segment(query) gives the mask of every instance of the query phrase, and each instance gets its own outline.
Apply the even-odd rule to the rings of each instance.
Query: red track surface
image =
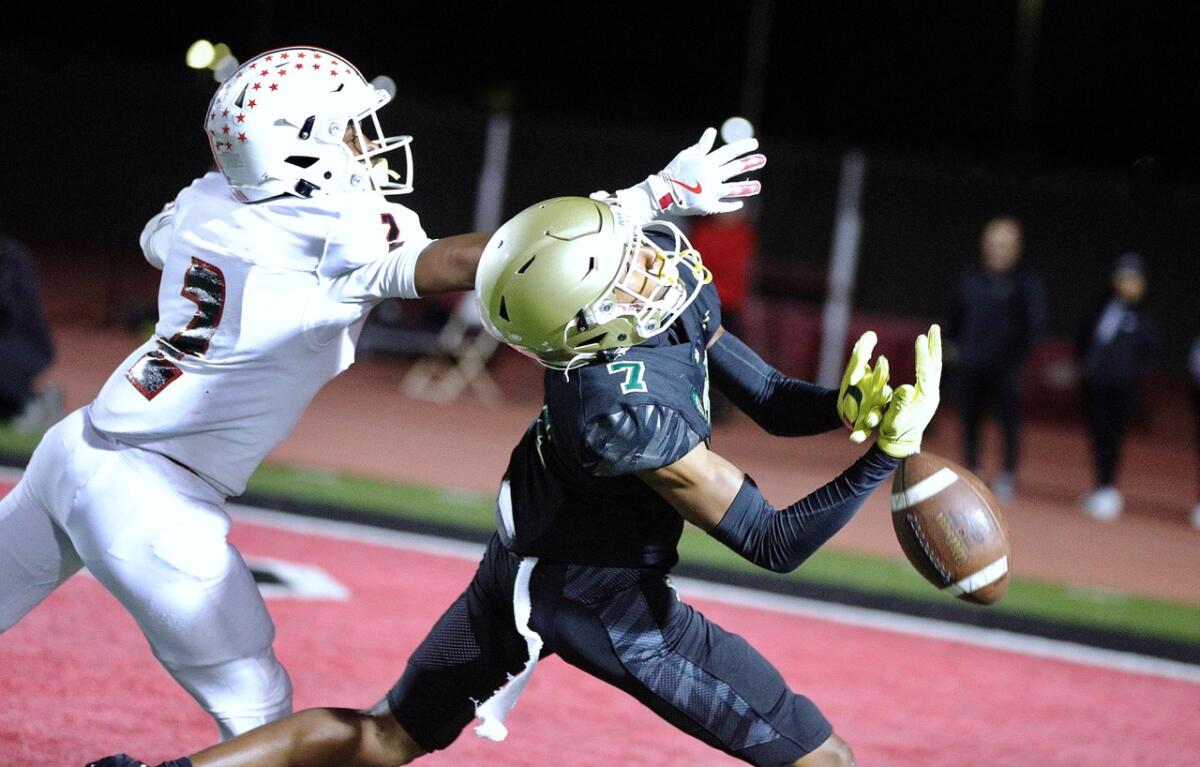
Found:
[[[1000,765],[1195,765],[1200,763],[1200,685],[1115,671],[719,603],[696,602],[710,617],[742,634],[779,666],[793,687],[814,698],[856,750],[860,764],[934,767]],[[0,640],[0,764],[79,765],[89,758],[124,749],[155,762],[206,745],[215,728],[157,665],[131,619],[95,581],[78,576]],[[465,560],[277,530],[239,521],[232,538],[245,554],[321,566],[351,590],[349,601],[271,600],[270,607],[280,631],[276,649],[294,677],[297,705],[368,706],[380,697],[401,669],[407,654],[471,576],[475,565]],[[510,740],[496,745],[466,733],[446,752],[422,761],[430,765],[687,765],[733,762],[676,732],[630,700],[554,658],[543,662],[510,719]]]
[[[1200,605],[1200,533],[1187,528],[1187,513],[1195,501],[1195,455],[1190,433],[1173,422],[1163,433],[1134,433],[1130,438],[1119,488],[1127,494],[1128,513],[1111,525],[1081,516],[1077,498],[1088,489],[1091,475],[1084,434],[1078,426],[1033,421],[1025,429],[1025,459],[1018,481],[1018,498],[1005,509],[1014,544],[1014,576],[1106,591],[1110,590]],[[394,482],[445,487],[493,496],[514,444],[540,408],[541,377],[536,367],[514,352],[499,355],[497,373],[509,399],[504,406],[489,407],[468,396],[447,404],[408,399],[399,390],[407,365],[380,360],[360,362],[322,389],[292,434],[268,457],[274,463],[374,477]],[[755,476],[770,501],[784,506],[819,486],[849,465],[862,450],[839,433],[792,441],[770,437],[742,416],[715,427],[714,449]],[[115,366],[143,339],[114,329],[66,324],[54,328],[59,355],[46,378],[66,387],[68,409],[90,402]],[[827,545],[831,548],[901,560],[884,491],[867,500],[864,509]],[[926,433],[925,449],[958,460],[957,423],[948,411],[932,434]],[[70,306],[78,307],[84,286],[71,284]],[[984,464],[989,465],[996,456],[984,449]]]

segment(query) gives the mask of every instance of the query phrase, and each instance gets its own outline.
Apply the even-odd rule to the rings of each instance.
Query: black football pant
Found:
[[[1137,387],[1101,385],[1085,382],[1082,391],[1085,423],[1089,433],[1094,461],[1096,484],[1102,486],[1113,484],[1119,467],[1121,447],[1136,401]]]
[[[985,413],[990,410],[994,416],[1002,432],[1003,446],[1003,470],[1010,473],[1015,472],[1019,455],[1020,423],[1018,404],[1019,371],[965,369],[960,371],[960,405],[966,466],[973,471],[979,468],[978,448],[980,427]]]
[[[808,698],[791,692],[776,669],[742,638],[724,630],[678,599],[662,570],[539,562],[533,569],[530,584],[532,614],[529,626],[544,639],[543,656],[554,653],[570,664],[630,694],[670,724],[720,750],[753,765],[788,765],[820,746],[832,733],[832,726]],[[409,659],[407,669],[388,694],[389,707],[400,724],[427,751],[446,748],[475,717],[475,708],[525,666],[527,647],[514,624],[513,589],[520,558],[506,550],[495,535],[470,585],[439,620]]]

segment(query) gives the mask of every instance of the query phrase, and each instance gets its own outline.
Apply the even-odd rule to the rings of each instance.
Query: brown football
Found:
[[[904,459],[894,475],[891,500],[893,526],[902,549],[910,562],[924,578],[942,590],[966,601],[982,604],[996,603],[1006,593],[1011,565],[1011,549],[1007,526],[1000,506],[990,490],[972,473],[943,457],[924,451]]]

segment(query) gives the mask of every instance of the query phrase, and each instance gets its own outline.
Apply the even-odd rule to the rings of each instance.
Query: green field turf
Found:
[[[422,522],[434,523],[472,531],[485,531],[494,528],[492,497],[420,486],[405,485],[321,470],[269,465],[263,465],[252,478],[247,492]],[[984,609],[1053,620],[1057,622],[1200,644],[1200,606],[1143,598],[1110,590],[1051,583],[1018,577],[1013,579],[1002,603]],[[829,548],[821,549],[796,572],[781,577],[809,583],[854,589],[869,593],[946,603],[956,601],[928,585],[901,557],[898,546],[895,560],[845,552]],[[696,529],[688,527],[680,544],[682,561],[744,572],[764,573]],[[38,439],[0,428],[0,452],[16,459],[29,455]]]

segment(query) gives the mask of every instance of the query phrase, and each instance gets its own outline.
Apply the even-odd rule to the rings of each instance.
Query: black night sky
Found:
[[[749,47],[763,58],[760,136],[1024,165],[1070,168],[1117,167],[1153,155],[1161,168],[1194,177],[1200,165],[1194,145],[1200,124],[1191,114],[1200,102],[1200,53],[1192,20],[1183,3],[992,0],[945,2],[815,2],[811,0],[765,1],[767,37],[750,37],[762,0],[711,2],[465,2],[319,3],[246,0],[242,2],[164,3],[153,10],[101,3],[68,17],[4,27],[3,44],[6,49],[58,55],[62,66],[95,66],[109,61],[144,62],[149,66],[178,67],[188,44],[199,37],[226,43],[243,60],[260,49],[295,43],[317,44],[341,52],[368,75],[390,73],[405,94],[428,101],[479,104],[489,92],[504,88],[521,114],[622,115],[635,124],[692,126],[743,111]],[[1018,46],[1022,17],[1030,44]]]
[[[504,208],[507,216],[539,198],[634,183],[730,114],[750,115],[770,161],[762,173],[760,259],[775,270],[761,287],[800,300],[821,300],[841,156],[858,147],[871,159],[865,192],[859,306],[907,316],[940,316],[948,299],[926,277],[977,256],[979,228],[999,210],[1025,221],[1029,262],[1052,277],[1052,328],[1065,334],[1104,284],[1112,258],[1125,249],[1141,251],[1153,272],[1151,298],[1169,335],[1165,359],[1178,361],[1197,326],[1194,299],[1200,264],[1200,53],[1191,4],[1089,0],[954,0],[911,2],[785,0],[546,2],[436,0],[338,4],[275,0],[201,2],[98,4],[67,14],[24,10],[30,19],[0,27],[0,146],[6,147],[0,224],[30,243],[77,244],[135,257],[136,237],[146,219],[211,161],[198,121],[215,87],[211,73],[186,70],[184,52],[198,38],[227,44],[241,61],[269,48],[301,44],[330,48],[356,64],[368,78],[385,73],[398,83],[397,99],[381,116],[388,131],[413,133],[418,185],[409,203],[432,234],[454,233],[471,226],[488,106],[507,105],[515,124]]]

